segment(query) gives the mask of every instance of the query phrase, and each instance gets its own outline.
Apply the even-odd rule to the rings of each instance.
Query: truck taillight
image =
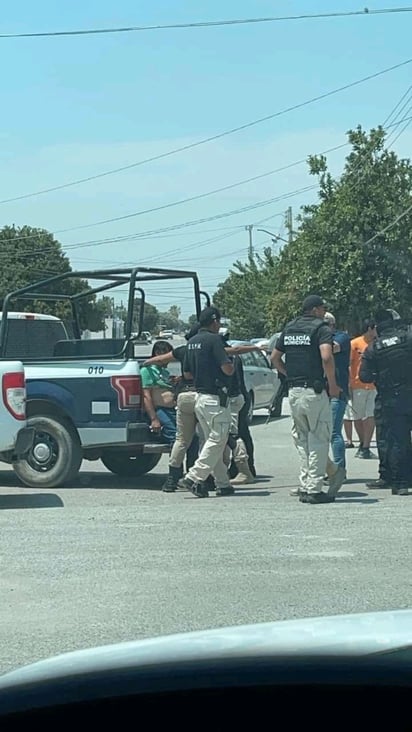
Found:
[[[15,419],[22,420],[26,419],[26,397],[25,376],[23,371],[19,372],[15,372],[5,373],[2,378],[2,387],[3,401],[5,406]]]
[[[111,383],[112,386],[118,394],[118,405],[119,409],[130,409],[139,407],[141,400],[141,382],[139,376],[111,376]]]

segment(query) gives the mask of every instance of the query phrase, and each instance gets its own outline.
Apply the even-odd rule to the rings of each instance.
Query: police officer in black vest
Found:
[[[195,414],[205,440],[198,458],[185,477],[179,481],[178,486],[190,491],[198,498],[208,497],[208,491],[205,482],[212,472],[216,482],[216,495],[223,496],[233,495],[234,490],[230,484],[228,472],[223,460],[223,455],[229,433],[231,418],[229,399],[229,378],[234,374],[234,365],[224,348],[219,332],[221,317],[220,311],[214,306],[204,308],[199,317],[199,333],[188,341],[184,362],[184,377],[188,379],[193,378],[194,384],[197,394],[195,404]]]
[[[302,304],[302,314],[286,325],[278,340],[272,355],[272,362],[278,371],[286,375],[289,389],[289,398],[293,421],[292,434],[300,459],[300,502],[313,504],[333,502],[344,479],[344,471],[337,469],[329,481],[329,490],[327,494],[322,491],[324,476],[327,468],[329,447],[332,429],[332,417],[329,396],[339,398],[341,389],[336,385],[332,332],[324,320],[327,305],[321,296],[309,295]],[[282,358],[285,353],[285,364]]]
[[[390,486],[394,495],[408,495],[408,486],[411,482],[412,472],[412,453],[411,440],[412,418],[412,336],[394,319],[393,310],[380,310],[376,316],[378,338],[363,354],[360,370],[360,378],[364,383],[376,383],[378,400],[386,443],[386,457],[390,479]]]

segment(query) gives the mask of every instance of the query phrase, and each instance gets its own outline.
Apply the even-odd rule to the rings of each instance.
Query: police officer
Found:
[[[222,459],[229,432],[231,420],[228,391],[228,378],[234,374],[234,366],[230,357],[226,354],[223,343],[219,335],[221,315],[217,307],[207,307],[201,313],[199,319],[199,332],[188,342],[184,363],[184,376],[188,379],[193,378],[196,391],[195,413],[205,440],[198,458],[185,477],[179,481],[179,487],[189,490],[198,498],[208,497],[208,490],[204,483],[212,472],[216,482],[216,494],[221,496],[233,494],[234,490],[229,482],[228,471]]]
[[[144,362],[143,366],[156,365],[165,367],[172,361],[178,361],[181,366],[182,377],[175,386],[176,408],[176,437],[172,447],[169,462],[169,474],[162,488],[163,492],[172,493],[178,488],[178,481],[183,475],[183,463],[186,455],[186,465],[188,469],[193,465],[198,456],[199,439],[196,433],[197,420],[195,414],[196,393],[193,380],[184,379],[183,372],[184,359],[187,345],[180,345],[164,354],[152,357]],[[198,332],[199,327],[197,323],[185,336],[187,342]]]
[[[411,440],[412,418],[412,337],[394,318],[393,310],[380,310],[376,316],[378,339],[364,351],[360,369],[360,378],[363,383],[376,383],[378,398],[378,412],[386,444],[386,455],[384,454],[390,478],[390,486],[394,495],[407,495],[412,473],[412,455]],[[378,441],[382,442],[382,429],[381,428]]]
[[[220,334],[227,353],[233,352],[234,375],[230,378],[229,389],[229,399],[231,415],[231,424],[227,446],[224,452],[224,462],[230,467],[229,474],[234,473],[231,483],[234,485],[255,483],[255,477],[252,473],[249,466],[249,459],[253,457],[253,447],[251,457],[248,452],[246,444],[240,434],[240,413],[248,398],[244,377],[243,364],[238,352],[249,352],[253,350],[258,350],[256,346],[240,346],[231,348],[229,344],[230,336],[228,328],[220,328]]]
[[[327,494],[322,491],[324,476],[327,468],[329,447],[332,429],[332,417],[329,398],[339,398],[340,390],[336,383],[333,350],[333,336],[329,327],[324,321],[326,302],[318,295],[308,295],[302,305],[302,314],[287,324],[280,336],[272,353],[272,362],[278,371],[286,375],[289,389],[289,399],[293,421],[292,434],[300,459],[300,501],[304,503],[316,504],[333,502],[345,476],[343,468],[337,468],[335,472],[329,479],[329,490]],[[285,362],[281,359],[285,353]]]

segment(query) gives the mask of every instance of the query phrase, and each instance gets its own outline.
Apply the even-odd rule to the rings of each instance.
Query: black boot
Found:
[[[183,474],[182,467],[178,468],[169,466],[169,474],[162,488],[162,492],[175,492],[178,486],[178,482],[180,478],[181,478]]]

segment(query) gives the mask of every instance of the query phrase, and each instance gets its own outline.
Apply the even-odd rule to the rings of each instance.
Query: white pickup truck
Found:
[[[32,447],[35,431],[31,428],[26,427],[26,391],[24,367],[21,361],[0,361],[0,379],[1,389],[0,412],[0,462],[13,463],[26,456]]]
[[[76,478],[83,460],[101,460],[110,471],[121,476],[137,477],[153,469],[163,453],[169,451],[170,446],[151,430],[149,421],[144,413],[139,363],[152,354],[147,339],[142,337],[145,295],[140,283],[157,281],[162,288],[164,280],[191,280],[194,288],[195,311],[199,315],[201,307],[199,283],[195,272],[137,267],[67,273],[38,282],[5,295],[0,326],[0,359],[16,358],[23,361],[27,382],[27,407],[28,425],[35,430],[34,442],[27,458],[13,463],[15,471],[25,485],[42,488],[55,488]],[[82,338],[78,305],[78,299],[126,285],[129,291],[127,314],[123,337]],[[14,310],[15,304],[27,299],[35,303],[42,302],[43,296],[45,302],[53,299],[71,304],[72,316],[66,326],[59,318],[39,313]],[[105,283],[75,296],[63,293],[67,281],[76,277]]]

